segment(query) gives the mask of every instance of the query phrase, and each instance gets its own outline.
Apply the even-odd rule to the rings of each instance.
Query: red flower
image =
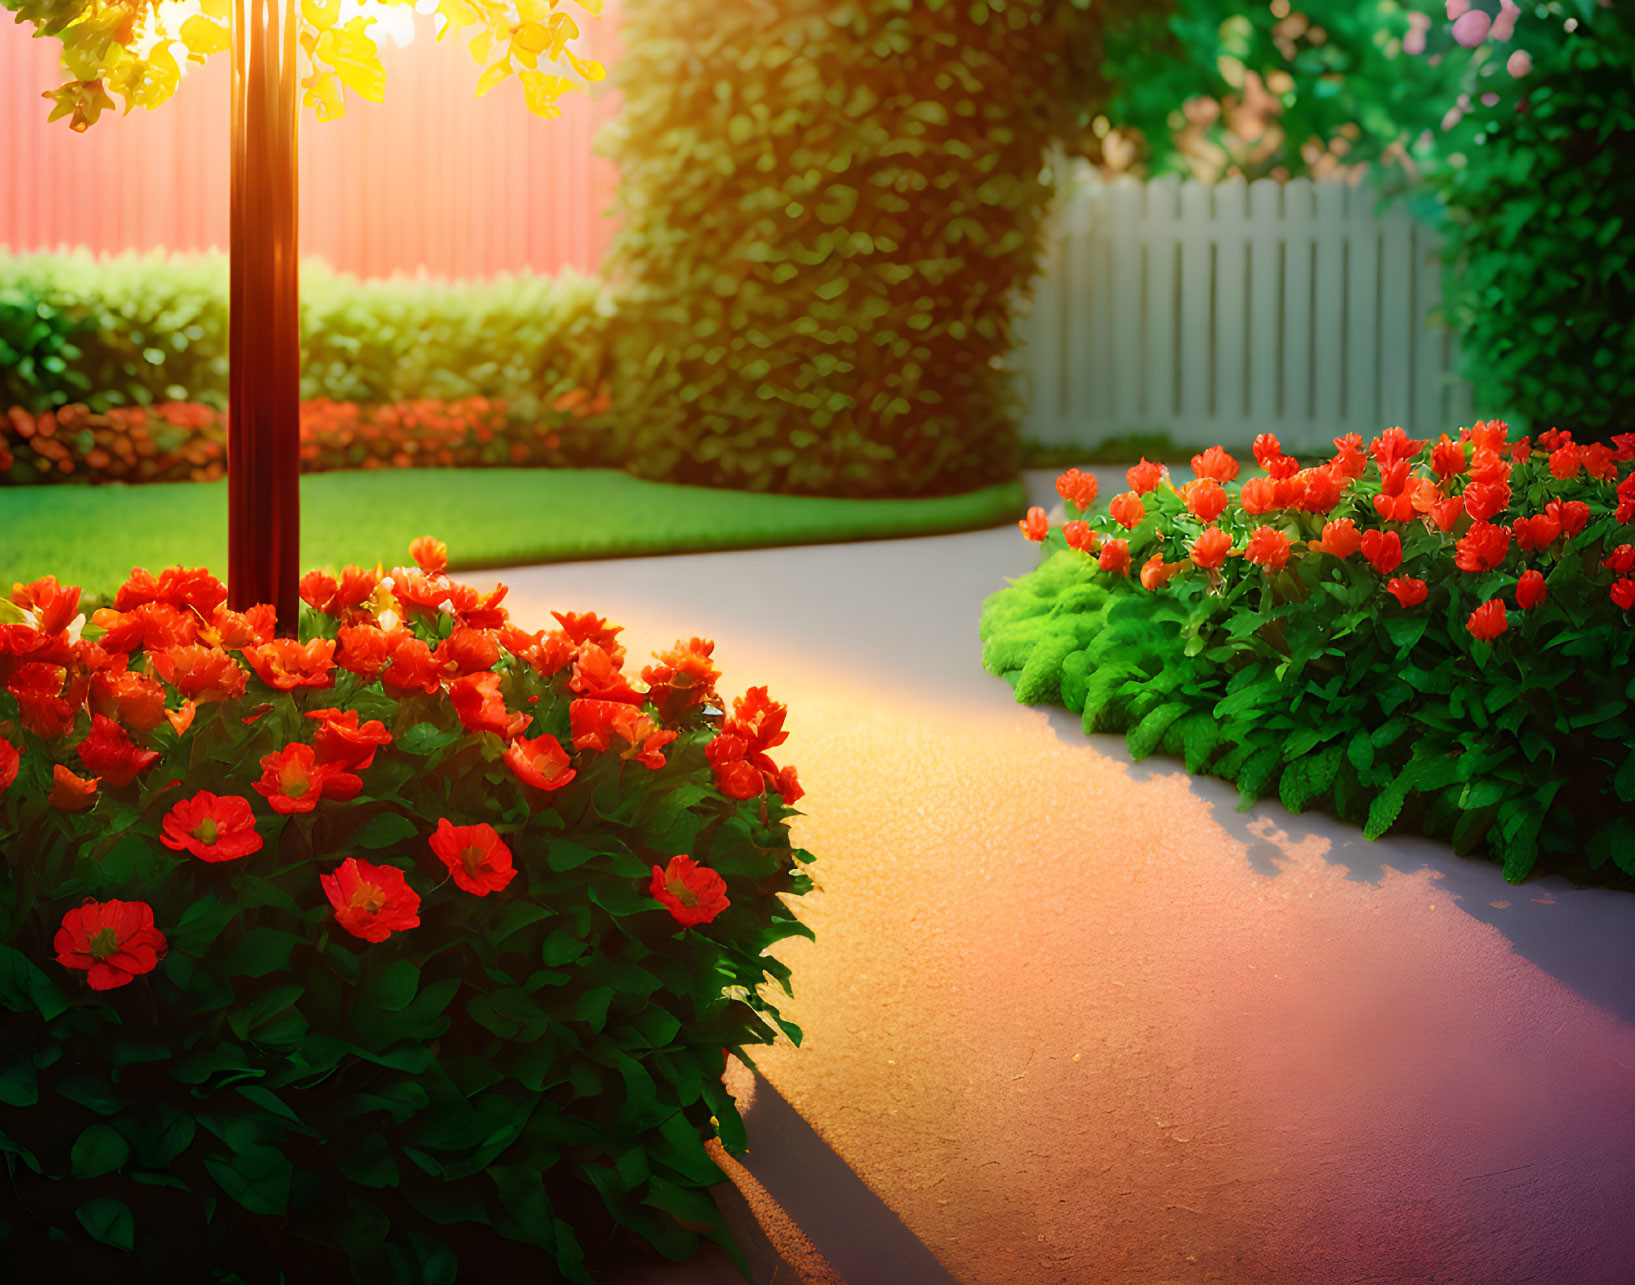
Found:
[[[100,778],[80,778],[63,764],[54,764],[53,769],[53,785],[48,798],[49,806],[65,812],[84,812],[94,806]]]
[[[1635,545],[1627,544],[1618,545],[1601,564],[1620,576],[1629,574],[1635,567]]]
[[[498,584],[486,597],[463,600],[457,606],[457,619],[460,624],[473,629],[496,630],[506,626],[508,619],[508,611],[499,605],[508,594],[508,585]]]
[[[1163,587],[1171,579],[1185,569],[1187,562],[1168,563],[1164,561],[1162,555],[1155,552],[1142,567],[1139,577],[1142,587],[1150,591],[1155,591]]]
[[[317,638],[304,645],[292,639],[278,639],[263,645],[246,648],[243,653],[252,668],[264,683],[282,691],[291,691],[299,687],[328,688],[334,685],[333,676],[335,641]]]
[[[1624,610],[1628,610],[1635,605],[1635,578],[1623,578],[1614,582],[1610,590],[1610,596],[1615,605]]]
[[[1374,506],[1383,520],[1402,523],[1411,521],[1415,518],[1417,511],[1414,505],[1412,493],[1405,491],[1396,495],[1379,494],[1374,497]]]
[[[576,648],[588,643],[598,646],[616,662],[621,662],[625,654],[625,647],[617,641],[617,635],[622,631],[621,627],[610,625],[607,620],[594,613],[561,613],[552,611],[552,615],[558,622],[563,632]]]
[[[192,797],[175,804],[163,818],[160,839],[170,849],[189,852],[203,861],[217,863],[243,858],[261,849],[264,841],[256,829],[254,814],[247,799],[237,796],[220,796],[201,790]]]
[[[1394,531],[1388,532],[1369,530],[1361,535],[1359,548],[1378,574],[1387,575],[1399,567],[1403,556],[1400,536]]]
[[[453,675],[459,676],[491,671],[498,662],[500,655],[499,645],[492,632],[464,626],[456,626],[447,639],[441,642],[433,654],[440,668]]]
[[[311,812],[324,796],[343,802],[355,797],[362,788],[361,778],[334,764],[319,764],[313,746],[293,742],[283,750],[263,756],[260,762],[263,775],[252,787],[266,798],[275,812],[289,814]]]
[[[1324,466],[1303,471],[1290,481],[1299,487],[1301,492],[1296,502],[1301,510],[1317,514],[1330,513],[1346,490],[1347,479],[1333,466]]]
[[[1569,480],[1577,476],[1581,466],[1580,450],[1576,445],[1569,443],[1551,452],[1548,462],[1551,475],[1560,480]]]
[[[116,720],[128,728],[139,733],[147,733],[165,721],[166,694],[162,685],[150,676],[124,669],[125,656],[119,655],[119,666],[98,671],[91,679],[90,708],[96,713]]]
[[[1368,456],[1362,451],[1362,441],[1360,435],[1353,433],[1333,439],[1336,451],[1330,466],[1341,476],[1348,479],[1356,479],[1366,472]]]
[[[588,699],[621,701],[639,705],[644,698],[632,688],[616,662],[598,645],[587,642],[580,647],[568,685],[572,690]]]
[[[1228,453],[1219,445],[1215,445],[1198,455],[1192,457],[1191,466],[1196,477],[1202,479],[1212,479],[1222,484],[1235,480],[1239,473],[1239,465],[1236,459]]]
[[[301,599],[315,610],[327,613],[334,601],[338,588],[338,583],[334,577],[321,570],[314,569],[304,574],[298,582],[298,591]]]
[[[429,694],[437,692],[441,686],[441,671],[429,646],[405,630],[398,630],[386,636],[386,644],[390,650],[391,661],[380,676],[383,684],[406,691],[414,690]]]
[[[34,612],[36,629],[43,635],[55,635],[67,628],[77,615],[81,591],[79,587],[62,587],[54,576],[47,576],[29,584],[13,583],[11,600],[17,607]]]
[[[1246,480],[1240,488],[1239,501],[1245,512],[1252,515],[1260,515],[1280,507],[1280,498],[1277,479],[1269,477],[1257,477]]]
[[[1432,507],[1429,515],[1437,528],[1445,534],[1450,533],[1453,528],[1465,514],[1463,497],[1452,497],[1436,502]]]
[[[1194,542],[1190,550],[1191,559],[1196,565],[1209,569],[1220,568],[1232,547],[1232,538],[1218,527],[1211,525],[1204,530]]]
[[[371,943],[382,942],[393,933],[418,926],[420,898],[408,885],[402,871],[392,865],[377,866],[356,858],[347,858],[334,874],[321,874],[320,882],[334,909],[336,922],[349,933]]]
[[[1467,573],[1491,570],[1500,565],[1507,554],[1511,540],[1510,529],[1479,521],[1457,542],[1456,565]]]
[[[276,609],[268,603],[251,607],[244,613],[235,612],[223,606],[216,609],[208,624],[199,630],[199,640],[211,646],[237,650],[271,642],[274,637],[276,622]]]
[[[1109,539],[1103,545],[1098,558],[1098,565],[1103,570],[1118,574],[1128,575],[1131,563],[1128,541],[1121,539]]]
[[[741,800],[758,797],[763,793],[766,783],[764,774],[747,760],[748,747],[743,738],[728,734],[719,734],[706,744],[706,757],[713,771],[717,788],[728,797]]]
[[[331,707],[307,712],[305,717],[319,721],[321,725],[313,742],[317,764],[322,765],[336,765],[348,772],[362,771],[371,766],[378,749],[392,743],[392,735],[379,720],[373,720],[360,724],[357,710],[342,711]]]
[[[1431,466],[1441,479],[1445,480],[1463,473],[1468,465],[1464,447],[1444,433],[1433,448],[1431,454]]]
[[[649,688],[648,697],[659,710],[663,721],[674,723],[690,709],[715,698],[715,685],[721,675],[711,659],[715,643],[695,637],[684,644],[680,639],[669,651],[652,653],[659,664],[645,667],[640,675]]]
[[[153,971],[169,950],[166,938],[155,928],[152,909],[147,903],[116,900],[99,902],[88,897],[81,906],[66,911],[53,943],[57,962],[67,968],[87,971],[89,986],[97,991],[123,987],[135,977]]]
[[[342,625],[338,632],[339,645],[336,662],[340,667],[368,681],[376,679],[391,660],[392,646],[389,635],[373,625]]]
[[[726,881],[716,872],[697,865],[689,855],[681,854],[672,857],[666,867],[652,866],[651,895],[665,906],[683,928],[709,923],[730,905],[726,892]]]
[[[338,617],[363,606],[374,595],[379,583],[378,574],[349,564],[343,570],[339,580],[323,571],[310,571],[300,581],[301,598],[316,610]]]
[[[1547,593],[1544,576],[1537,570],[1529,569],[1519,577],[1516,588],[1517,605],[1524,610],[1531,609],[1545,600]]]
[[[1370,443],[1370,451],[1376,462],[1382,466],[1401,460],[1411,459],[1425,447],[1426,441],[1409,439],[1402,427],[1392,427]]]
[[[1093,474],[1086,474],[1075,468],[1070,468],[1057,478],[1056,487],[1058,494],[1071,503],[1082,513],[1089,510],[1094,504],[1098,493],[1098,483]]]
[[[16,780],[20,766],[21,751],[0,735],[0,795]]]
[[[455,826],[446,818],[442,818],[429,840],[432,850],[448,869],[455,884],[463,890],[479,896],[503,890],[515,877],[512,852],[489,823],[482,823],[466,826]]]
[[[620,702],[581,699],[570,702],[569,713],[575,749],[607,752],[612,749],[614,736],[625,742],[618,751],[622,759],[639,761],[654,771],[664,765],[662,748],[677,737],[675,731],[660,730],[653,720],[634,706]]]
[[[1389,496],[1399,496],[1406,488],[1410,479],[1411,461],[1404,459],[1379,464],[1382,493]]]
[[[1635,460],[1635,433],[1626,433],[1613,436],[1611,440],[1614,449],[1612,458],[1619,462]]]
[[[1507,621],[1505,604],[1500,599],[1486,601],[1472,613],[1467,622],[1468,631],[1477,639],[1489,643],[1507,630]]]
[[[554,735],[544,734],[531,739],[517,738],[503,754],[503,760],[520,781],[536,789],[551,791],[562,788],[574,779],[576,772],[572,766],[570,757]]]
[[[1287,563],[1290,553],[1290,541],[1282,532],[1268,526],[1261,526],[1252,533],[1244,555],[1247,560],[1271,571],[1279,570]]]
[[[1477,450],[1494,453],[1502,450],[1508,435],[1508,426],[1502,419],[1476,423],[1463,437],[1467,437]],[[1546,449],[1555,449],[1547,444]]]
[[[1298,462],[1283,453],[1279,440],[1274,434],[1266,433],[1257,436],[1253,441],[1252,450],[1257,463],[1274,478],[1290,477],[1298,470]]]
[[[749,688],[744,695],[735,700],[731,717],[724,721],[723,729],[726,733],[743,737],[749,746],[752,755],[759,755],[786,742],[788,734],[783,728],[787,712],[785,704],[770,699],[767,686]],[[761,765],[770,771],[769,761]]]
[[[117,592],[113,610],[124,613],[148,604],[158,603],[179,609],[191,608],[206,618],[227,599],[227,592],[224,585],[203,568],[185,568],[177,566],[164,569],[157,580],[142,568],[133,569],[131,577]]]
[[[1485,522],[1503,511],[1510,502],[1511,494],[1509,484],[1490,484],[1473,482],[1466,486],[1462,497],[1466,510],[1474,521],[1480,523]]]
[[[462,724],[471,732],[490,732],[509,740],[524,733],[532,721],[532,715],[525,713],[510,713],[499,691],[501,675],[490,672],[470,675],[454,680],[449,687],[449,697]]]
[[[32,661],[18,667],[7,682],[6,689],[18,702],[20,718],[25,728],[36,736],[50,740],[65,736],[73,729],[75,715],[85,695],[68,682],[68,671],[63,666]]]
[[[151,658],[153,667],[165,681],[175,687],[185,700],[201,703],[234,699],[243,694],[247,684],[247,675],[237,662],[225,651],[189,645],[154,653]]]
[[[405,613],[417,610],[428,615],[437,613],[444,603],[452,604],[458,589],[445,575],[430,575],[410,569],[399,568],[391,575],[391,592]]]
[[[1109,512],[1113,519],[1126,529],[1133,529],[1145,518],[1145,507],[1136,492],[1126,492],[1116,496],[1109,502]]]
[[[1311,543],[1309,547],[1315,551],[1327,553],[1342,560],[1348,559],[1362,547],[1363,535],[1357,531],[1354,521],[1349,518],[1326,522],[1319,541]]]
[[[1213,523],[1227,507],[1228,498],[1221,483],[1211,478],[1202,478],[1187,485],[1182,493],[1188,511],[1205,523]]]
[[[1139,496],[1154,490],[1160,483],[1167,480],[1169,476],[1168,468],[1161,464],[1149,462],[1143,457],[1138,464],[1128,469],[1126,473],[1127,482],[1132,492]]]
[[[1025,518],[1018,522],[1019,529],[1030,542],[1043,542],[1049,531],[1048,517],[1045,510],[1037,505],[1029,508]]]
[[[1409,608],[1425,601],[1428,590],[1425,582],[1415,578],[1392,578],[1386,586],[1387,590],[1396,597],[1402,607]]]
[[[1087,522],[1079,520],[1065,522],[1062,528],[1065,541],[1071,549],[1091,555],[1096,551],[1100,537],[1092,530]]]
[[[1540,515],[1515,519],[1511,525],[1517,544],[1524,553],[1533,554],[1548,548],[1561,533],[1561,526],[1556,518],[1547,513]]]
[[[92,729],[77,747],[77,755],[90,772],[116,788],[128,786],[139,773],[152,766],[160,758],[157,752],[138,749],[131,741],[125,730],[112,720],[96,713],[92,718]]]
[[[92,623],[107,633],[98,643],[108,650],[126,652],[141,649],[151,652],[192,644],[198,640],[199,616],[166,603],[153,602],[140,605],[125,613],[105,608],[92,613]]]
[[[1617,475],[1616,457],[1612,450],[1604,444],[1598,442],[1580,447],[1580,457],[1585,472],[1595,479],[1602,481],[1610,480]]]
[[[409,547],[411,555],[422,569],[429,574],[439,574],[447,570],[447,549],[446,545],[430,536],[423,536],[414,540]]]
[[[1511,454],[1514,463],[1526,463],[1531,457],[1531,437],[1522,437],[1513,446]]]

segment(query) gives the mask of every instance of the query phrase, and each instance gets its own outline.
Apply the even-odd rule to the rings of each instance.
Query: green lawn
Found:
[[[423,470],[317,474],[303,478],[302,566],[403,564],[411,539],[429,533],[447,542],[453,569],[623,556],[871,539],[975,529],[1020,517],[1026,505],[1020,481],[959,496],[904,500],[862,500],[779,496],[657,484],[611,470]],[[110,596],[135,565],[154,570],[173,564],[207,567],[219,576],[226,574],[226,483],[96,487],[71,485],[0,488],[0,589],[50,573],[99,597]]]

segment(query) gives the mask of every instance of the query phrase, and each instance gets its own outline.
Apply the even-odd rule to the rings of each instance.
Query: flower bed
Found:
[[[504,585],[485,595],[446,576],[446,550],[429,538],[414,545],[419,568],[306,575],[301,639],[275,638],[272,609],[227,610],[223,586],[201,571],[138,572],[87,625],[74,590],[43,579],[0,601],[0,826],[8,867],[0,886],[0,1135],[16,1205],[0,1211],[8,1264],[29,1279],[113,1279],[133,1254],[144,1278],[204,1279],[212,1266],[257,1280],[269,1262],[295,1280],[454,1279],[456,1247],[476,1244],[487,1268],[511,1241],[537,1257],[514,1265],[587,1281],[578,1238],[587,1199],[670,1258],[691,1254],[700,1234],[730,1244],[704,1187],[721,1179],[703,1139],[743,1149],[742,1124],[721,1082],[722,1052],[799,1034],[759,991],[768,973],[788,988],[788,970],[763,952],[802,928],[781,898],[810,888],[786,824],[801,793],[794,771],[768,757],[783,740],[784,709],[758,688],[724,707],[708,641],[680,642],[633,678],[615,627],[595,615],[558,614],[559,629],[529,633],[507,619]]]
[[[1401,821],[1450,838],[1458,851],[1487,850],[1517,882],[1540,862],[1583,879],[1624,881],[1635,874],[1635,676],[1635,473],[1635,434],[1584,447],[1559,430],[1513,443],[1498,420],[1426,443],[1392,428],[1365,446],[1357,434],[1337,439],[1333,459],[1304,468],[1265,434],[1253,446],[1262,474],[1236,484],[1239,464],[1217,446],[1192,459],[1196,480],[1177,490],[1162,466],[1144,461],[1128,471],[1130,488],[1094,515],[1095,479],[1071,469],[1057,481],[1073,517],[1056,529],[1036,507],[1021,528],[1044,547],[1040,568],[984,604],[984,665],[1014,680],[1019,702],[1060,701],[1082,715],[1085,731],[1125,732],[1136,758],[1158,751],[1184,756],[1187,768],[1236,781],[1246,807],[1274,790],[1291,811],[1324,805],[1376,838]]]
[[[301,467],[304,472],[415,467],[563,467],[603,463],[607,445],[573,431],[577,422],[609,408],[607,389],[595,393],[574,389],[553,401],[549,420],[532,423],[512,414],[505,403],[477,397],[450,402],[431,400],[367,407],[321,399],[300,404]],[[79,403],[36,415],[16,406],[0,417],[0,483],[213,481],[226,474],[227,416],[205,404],[170,402],[147,408],[114,408],[100,414]]]

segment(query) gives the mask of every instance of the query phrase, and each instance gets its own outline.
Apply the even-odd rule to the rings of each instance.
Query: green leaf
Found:
[[[418,831],[415,823],[397,812],[381,812],[372,817],[353,834],[353,841],[361,847],[372,850],[384,849],[405,843],[416,836]]]
[[[0,946],[0,1004],[14,1012],[25,1012],[34,1009],[47,1021],[52,1021],[69,1007],[55,983],[26,956],[11,946]]]
[[[255,978],[286,970],[289,966],[289,956],[295,946],[305,944],[305,938],[268,926],[253,929],[226,951],[220,968],[225,976],[237,975]]]
[[[97,1240],[128,1252],[134,1248],[134,1219],[129,1207],[117,1199],[103,1198],[87,1202],[77,1208],[76,1217],[87,1232]]]
[[[250,1213],[266,1215],[281,1215],[287,1210],[293,1169],[281,1151],[268,1145],[252,1144],[237,1149],[231,1157],[215,1155],[206,1158],[205,1167],[227,1195]]]
[[[35,1067],[30,1059],[21,1055],[14,1055],[0,1073],[0,1104],[16,1107],[32,1107],[38,1102],[38,1087]]]
[[[110,1125],[98,1123],[89,1126],[80,1134],[73,1145],[70,1156],[70,1170],[74,1178],[83,1180],[98,1177],[120,1169],[129,1158],[130,1150],[125,1138]]]
[[[397,1186],[399,1179],[399,1170],[388,1144],[378,1133],[370,1132],[358,1144],[344,1150],[338,1158],[340,1170],[349,1180],[364,1186],[380,1188]]]

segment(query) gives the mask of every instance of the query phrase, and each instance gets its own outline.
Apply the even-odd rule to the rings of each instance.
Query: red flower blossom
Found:
[[[1344,478],[1353,480],[1360,477],[1366,472],[1368,459],[1362,448],[1362,441],[1360,435],[1353,433],[1333,439],[1336,449],[1336,453],[1331,462],[1331,466],[1337,474]]]
[[[1167,584],[1169,580],[1186,568],[1187,562],[1166,563],[1161,554],[1154,553],[1142,567],[1139,577],[1142,587],[1150,591],[1155,591]]]
[[[1403,459],[1380,463],[1381,486],[1383,494],[1389,496],[1398,496],[1407,488],[1411,473],[1411,461]]]
[[[607,752],[612,748],[615,736],[624,743],[617,751],[625,761],[635,760],[655,771],[664,765],[663,747],[676,738],[675,731],[661,730],[651,718],[632,705],[620,702],[579,699],[569,703],[570,722],[575,748]]]
[[[391,576],[391,592],[405,614],[416,611],[429,615],[436,614],[445,603],[452,605],[456,594],[456,587],[445,575],[428,575],[417,570],[398,568]]]
[[[1576,445],[1569,443],[1553,451],[1549,457],[1548,462],[1551,475],[1559,480],[1570,480],[1578,475],[1582,462],[1579,449]]]
[[[544,734],[531,739],[518,738],[512,742],[503,755],[503,760],[517,778],[526,785],[549,792],[564,787],[577,775],[570,758],[554,735]]]
[[[340,667],[368,681],[376,679],[391,661],[391,647],[390,636],[373,625],[342,625],[338,632],[338,647],[336,662]]]
[[[468,601],[464,599],[457,605],[456,618],[460,624],[473,629],[496,630],[506,626],[509,613],[500,604],[508,594],[508,587],[501,582],[486,596]]]
[[[659,664],[645,667],[640,675],[649,688],[648,697],[658,709],[663,720],[668,723],[676,722],[689,710],[701,704],[715,699],[715,685],[721,675],[711,659],[715,643],[695,637],[685,643],[678,639],[674,647],[667,651],[652,653]]]
[[[123,728],[106,716],[93,714],[91,730],[77,748],[77,755],[90,772],[116,788],[123,788],[135,780],[136,776],[153,765],[159,758],[158,752],[137,749]]]
[[[1610,591],[1610,596],[1615,605],[1624,610],[1628,610],[1635,606],[1635,578],[1621,578],[1612,585]]]
[[[1191,559],[1196,565],[1208,569],[1220,568],[1232,547],[1232,538],[1217,526],[1211,525],[1205,529],[1193,543],[1190,550]]]
[[[25,728],[36,736],[49,740],[65,736],[73,729],[75,715],[85,695],[68,683],[68,671],[64,666],[39,662],[31,662],[19,666],[7,681],[6,689],[18,702],[20,718]]]
[[[1363,537],[1351,519],[1339,519],[1325,524],[1320,540],[1309,545],[1312,550],[1329,554],[1343,560],[1348,559],[1362,547]]]
[[[1561,523],[1548,513],[1515,519],[1511,525],[1518,546],[1524,553],[1534,554],[1548,548],[1561,534]]]
[[[199,633],[199,616],[167,603],[152,602],[139,605],[128,612],[122,613],[115,609],[100,609],[92,614],[92,623],[107,632],[98,642],[109,651],[128,652],[139,649],[154,652],[196,643]]]
[[[1257,463],[1273,478],[1284,478],[1292,476],[1298,469],[1298,462],[1283,453],[1279,440],[1274,434],[1266,433],[1257,436],[1253,441],[1252,450]]]
[[[322,765],[336,765],[349,772],[358,772],[370,767],[378,750],[392,742],[393,736],[379,720],[372,720],[361,724],[358,711],[326,708],[307,712],[305,717],[318,721],[320,726],[313,743],[317,764]]]
[[[1392,427],[1370,443],[1370,451],[1376,462],[1382,466],[1396,461],[1412,459],[1425,447],[1426,441],[1409,439],[1402,427]]]
[[[205,569],[175,566],[165,569],[156,580],[151,574],[140,568],[133,569],[131,577],[116,593],[114,609],[122,613],[154,602],[180,609],[190,608],[207,618],[227,599],[227,589]]]
[[[67,628],[77,615],[81,591],[79,587],[62,587],[54,576],[46,576],[29,584],[13,583],[11,600],[17,607],[33,612],[35,616],[35,628],[42,634],[55,635]]]
[[[1467,485],[1463,493],[1463,499],[1466,510],[1476,523],[1485,522],[1503,511],[1510,504],[1511,492],[1508,484],[1492,484],[1473,482]]]
[[[1465,514],[1463,497],[1452,497],[1436,502],[1431,508],[1429,516],[1439,530],[1445,534],[1451,532],[1453,528]]]
[[[208,624],[199,629],[199,640],[209,646],[238,650],[271,642],[274,638],[276,623],[276,610],[271,604],[259,604],[242,613],[233,611],[223,606],[216,609]]]
[[[409,547],[411,555],[422,569],[430,574],[439,574],[446,571],[448,563],[446,545],[430,536],[423,536],[414,540]]]
[[[149,675],[130,671],[124,667],[126,657],[119,655],[119,665],[102,670],[91,676],[90,707],[93,712],[115,720],[133,731],[146,734],[166,720],[166,694],[162,685]]]
[[[1618,575],[1627,575],[1635,570],[1635,545],[1626,543],[1616,546],[1601,564]]]
[[[783,730],[787,709],[784,704],[770,699],[767,686],[749,688],[745,694],[734,701],[731,717],[723,722],[723,731],[743,737],[750,748],[752,755],[761,754],[784,743],[789,735]],[[771,765],[768,761],[760,765],[770,771]]]
[[[390,650],[391,661],[380,675],[383,684],[406,692],[412,690],[432,694],[441,688],[441,672],[434,655],[428,645],[405,630],[398,630],[386,636],[386,644]]]
[[[1018,522],[1019,528],[1028,541],[1038,543],[1043,542],[1048,534],[1049,524],[1046,512],[1042,507],[1034,506],[1028,509],[1026,517]]]
[[[456,626],[448,638],[443,640],[435,650],[434,657],[441,669],[453,677],[491,671],[499,660],[500,647],[492,632],[464,626]]]
[[[1145,516],[1145,507],[1137,494],[1132,491],[1115,496],[1109,503],[1109,512],[1113,519],[1126,529],[1133,529],[1141,523]]]
[[[292,639],[278,639],[263,645],[246,648],[243,654],[251,667],[264,683],[281,691],[291,691],[297,688],[328,688],[334,685],[333,675],[335,642],[317,637],[304,645]]]
[[[675,920],[685,929],[711,922],[730,905],[725,880],[717,873],[707,868],[698,866],[690,856],[682,854],[672,857],[665,867],[652,866],[651,895],[668,909]]]
[[[175,687],[185,700],[201,703],[234,699],[243,694],[247,684],[247,675],[238,663],[225,651],[189,645],[154,653],[151,658],[153,667],[165,681]]]
[[[525,733],[533,718],[527,713],[510,713],[499,691],[501,675],[490,672],[470,675],[457,679],[449,685],[449,697],[462,724],[471,732],[490,732],[509,740]]]
[[[57,962],[67,968],[87,971],[87,981],[93,990],[111,990],[128,984],[133,978],[153,971],[169,950],[165,936],[155,928],[152,908],[146,903],[110,899],[102,903],[88,897],[81,905],[66,912],[53,942]]]
[[[1403,523],[1414,520],[1417,514],[1411,493],[1405,491],[1396,495],[1379,494],[1374,497],[1373,503],[1382,520]]]
[[[1467,572],[1478,572],[1492,570],[1501,564],[1507,554],[1511,540],[1510,529],[1479,521],[1457,542],[1455,559],[1457,567]]]
[[[1075,468],[1069,468],[1056,480],[1056,490],[1061,497],[1074,505],[1082,513],[1087,511],[1094,505],[1098,492],[1098,484],[1095,475],[1084,473]]]
[[[1506,442],[1508,434],[1508,426],[1503,420],[1492,420],[1477,423],[1466,433],[1462,435],[1462,440],[1468,439],[1474,446],[1476,450],[1494,453],[1501,451]],[[1544,449],[1555,449],[1551,445]]]
[[[1617,472],[1616,457],[1611,449],[1604,444],[1597,442],[1580,447],[1580,459],[1585,472],[1596,480],[1605,481],[1614,478]]]
[[[567,638],[578,648],[588,643],[598,646],[616,662],[621,662],[625,654],[625,648],[617,639],[617,635],[622,631],[621,627],[612,625],[605,619],[594,613],[561,613],[552,611],[552,615],[558,622]]]
[[[1516,463],[1525,463],[1531,458],[1531,437],[1523,437],[1514,444],[1511,453],[1512,460]]]
[[[1516,588],[1517,605],[1524,610],[1531,609],[1545,600],[1547,593],[1544,576],[1538,570],[1529,569],[1519,577]]]
[[[65,812],[78,812],[87,810],[94,806],[100,778],[81,778],[64,765],[56,763],[53,767],[53,785],[48,797],[49,806]]]
[[[1467,628],[1474,637],[1485,642],[1491,642],[1508,629],[1505,604],[1500,599],[1486,601],[1474,611],[1467,620]]]
[[[1221,483],[1211,478],[1202,478],[1187,485],[1181,492],[1188,511],[1205,523],[1213,523],[1227,507],[1228,497]]]
[[[20,766],[21,751],[0,735],[0,795],[16,780]]]
[[[455,884],[463,890],[481,896],[503,890],[516,876],[512,852],[490,824],[482,823],[466,826],[455,826],[446,818],[441,818],[429,841],[432,850],[448,869]]]
[[[1121,539],[1109,539],[1103,545],[1098,558],[1098,564],[1101,569],[1116,574],[1128,575],[1131,563],[1128,541]]]
[[[1290,553],[1290,543],[1286,535],[1274,528],[1262,525],[1252,533],[1244,555],[1247,560],[1271,571],[1279,570],[1287,563]]]
[[[1428,587],[1424,581],[1414,578],[1393,578],[1386,584],[1387,591],[1394,595],[1402,607],[1409,608],[1424,602],[1428,592]]]
[[[1464,446],[1443,433],[1432,450],[1430,462],[1433,469],[1444,481],[1463,473],[1468,466],[1468,462]]]
[[[266,755],[260,760],[263,776],[252,787],[266,798],[275,812],[286,814],[312,812],[323,797],[346,801],[356,796],[362,786],[361,778],[334,764],[319,764],[313,746],[293,742],[280,751]]]
[[[1169,472],[1166,466],[1148,461],[1143,456],[1139,463],[1126,471],[1126,479],[1131,491],[1138,496],[1153,491],[1160,483],[1168,480]]]
[[[725,733],[715,736],[706,746],[706,757],[713,771],[717,788],[728,797],[741,800],[757,797],[763,793],[766,783],[764,774],[747,760],[748,747],[743,738]]]
[[[639,705],[644,698],[632,688],[618,666],[604,650],[595,644],[587,642],[580,647],[568,685],[572,690],[588,699],[621,701]]]
[[[1277,479],[1269,477],[1257,477],[1246,480],[1240,488],[1239,501],[1245,512],[1251,515],[1260,515],[1280,507],[1280,499]]]
[[[1100,537],[1091,528],[1087,522],[1079,520],[1065,522],[1062,528],[1064,538],[1070,549],[1088,554],[1096,553]]]
[[[335,578],[322,570],[314,569],[302,575],[298,583],[298,592],[301,599],[316,611],[328,613],[338,590],[338,583]]]
[[[365,570],[355,565],[348,565],[343,569],[339,579],[323,571],[314,570],[303,576],[300,582],[300,594],[303,600],[316,610],[343,619],[362,608],[370,601],[380,584],[377,572]]]
[[[1635,460],[1635,433],[1616,434],[1611,438],[1613,449],[1612,457],[1615,461],[1622,462]]]
[[[1214,445],[1201,453],[1192,457],[1191,466],[1196,477],[1202,479],[1212,479],[1222,484],[1235,480],[1239,473],[1239,465],[1236,459],[1218,445]]]
[[[1344,493],[1348,480],[1336,469],[1329,465],[1302,471],[1289,481],[1301,491],[1295,503],[1302,511],[1318,514],[1325,514],[1331,512]]]
[[[1394,531],[1389,532],[1370,530],[1361,534],[1359,546],[1363,554],[1379,575],[1388,575],[1400,566],[1403,554],[1400,536]]]
[[[260,850],[264,840],[256,829],[254,815],[248,800],[238,796],[221,796],[202,790],[189,798],[178,802],[166,813],[161,825],[161,843],[174,850],[185,851],[206,862],[218,863],[242,858]]]
[[[347,858],[334,873],[320,875],[320,883],[334,909],[336,922],[349,933],[371,943],[384,942],[392,933],[419,926],[420,897],[409,887],[402,871],[395,866],[385,865],[378,866],[356,858]]]

